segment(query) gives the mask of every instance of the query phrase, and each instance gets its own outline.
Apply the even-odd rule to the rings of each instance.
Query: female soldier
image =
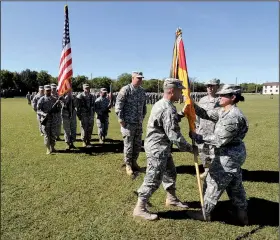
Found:
[[[206,143],[214,146],[214,152],[212,165],[210,166],[209,171],[204,182],[204,204],[206,220],[211,221],[211,212],[212,212],[223,192],[226,191],[233,204],[237,209],[237,219],[244,225],[248,225],[247,207],[246,194],[242,182],[241,166],[245,162],[246,156],[246,149],[243,140],[248,130],[248,123],[246,118],[239,108],[235,105],[240,101],[244,101],[244,97],[241,94],[240,88],[235,85],[225,84],[217,94],[220,96],[219,104],[220,108],[217,110],[211,110],[207,111],[195,104],[195,110],[197,115],[202,118],[216,122],[214,132],[215,133],[203,136],[195,133],[191,133],[191,137],[194,138],[197,143]],[[201,212],[188,213],[191,217],[202,220],[202,216]]]

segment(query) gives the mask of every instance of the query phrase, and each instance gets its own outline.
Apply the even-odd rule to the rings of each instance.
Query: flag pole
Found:
[[[189,123],[189,130],[195,133],[195,112],[192,100],[190,94],[191,89],[188,75],[187,71],[187,67],[185,54],[183,44],[182,37],[179,43],[177,38],[183,34],[181,28],[177,28],[175,42],[173,50],[172,67],[171,66],[170,76],[178,79],[183,81],[183,85],[187,89],[183,90],[183,94],[186,98],[185,103],[189,107],[185,108],[185,114]],[[202,187],[199,170],[198,163],[198,157],[197,152],[194,152],[194,161],[196,173],[197,182],[198,186],[200,200],[202,212],[205,221],[206,219],[203,196],[202,191]],[[195,142],[192,138],[192,145],[195,146]],[[176,64],[175,66],[174,61]],[[179,70],[180,67],[180,72]]]

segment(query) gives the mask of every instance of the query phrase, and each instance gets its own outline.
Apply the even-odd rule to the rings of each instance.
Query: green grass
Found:
[[[83,153],[61,153],[48,156],[41,137],[39,133],[35,114],[25,99],[1,99],[1,205],[1,239],[141,239],[236,239],[241,236],[245,239],[278,239],[278,227],[274,224],[265,224],[269,220],[271,211],[277,211],[279,185],[273,178],[273,172],[278,171],[278,96],[271,99],[267,96],[247,95],[246,102],[238,104],[249,120],[250,128],[245,140],[248,155],[243,168],[251,172],[250,179],[243,182],[249,199],[259,199],[264,205],[258,205],[251,211],[258,217],[253,219],[254,225],[243,227],[228,224],[217,221],[209,223],[189,219],[178,209],[166,208],[164,204],[165,194],[162,186],[151,198],[153,212],[179,211],[174,214],[178,219],[163,218],[155,222],[135,221],[131,215],[137,199],[133,191],[137,190],[142,183],[144,174],[140,174],[134,181],[129,178],[121,166],[123,159],[123,154],[106,152],[89,154]],[[190,202],[199,201],[195,175],[188,173],[178,174],[177,181],[178,196],[182,199]],[[176,166],[193,166],[193,155],[186,153],[176,152],[173,154]],[[122,140],[115,114],[111,112],[108,138],[116,140]],[[147,164],[143,151],[139,158],[139,164],[143,167]],[[187,136],[188,129],[186,119],[181,124],[183,134]],[[65,142],[57,142],[56,149],[65,149]],[[220,202],[228,199],[224,193]],[[97,129],[95,124],[93,133],[97,134]],[[76,142],[77,147],[81,147],[81,142]],[[266,212],[270,214],[265,216],[259,215]],[[147,115],[144,125],[144,131],[146,127]],[[262,170],[267,172],[258,172]]]

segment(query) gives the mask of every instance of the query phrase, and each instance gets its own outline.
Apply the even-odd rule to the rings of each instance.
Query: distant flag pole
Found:
[[[68,5],[65,5],[64,9],[65,15],[64,28],[62,46],[62,51],[60,59],[59,69],[58,84],[58,93],[60,96],[72,90],[72,82],[71,80],[73,76],[72,62],[71,47],[70,41],[69,24]]]
[[[185,116],[187,117],[189,125],[190,132],[195,132],[195,124],[196,116],[193,101],[190,95],[190,83],[189,81],[187,67],[185,54],[184,45],[182,37],[182,30],[177,27],[175,39],[175,43],[173,49],[173,55],[170,73],[170,77],[178,79],[182,81],[183,85],[186,89],[183,90],[183,95],[185,98],[185,103],[187,107],[185,111]],[[200,177],[198,165],[198,158],[197,154],[194,154],[194,160],[197,180],[202,210],[203,215],[205,220],[206,220],[204,204]],[[195,145],[194,139],[192,139],[192,144]]]

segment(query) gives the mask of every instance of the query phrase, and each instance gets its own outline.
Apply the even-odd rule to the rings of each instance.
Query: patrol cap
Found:
[[[83,84],[83,89],[91,87],[89,85],[89,84]]]
[[[143,73],[142,72],[134,71],[132,73],[132,77],[143,78],[144,78]]]
[[[205,84],[206,85],[219,85],[220,84],[220,80],[218,79],[210,79],[212,80],[208,80]]]
[[[39,90],[44,90],[44,86],[39,86]]]
[[[51,86],[52,89],[57,88],[56,84],[52,83]]]
[[[101,87],[100,92],[106,92],[107,94],[107,89],[106,88],[102,88]]]
[[[172,78],[166,78],[164,81],[163,88],[166,89],[171,88],[186,89],[182,84],[182,81],[178,80],[180,79]]]
[[[220,95],[231,94],[241,94],[241,90],[240,86],[239,86],[232,84],[226,84],[224,85],[220,88],[216,94]]]
[[[44,90],[51,90],[51,86],[49,85],[44,85]]]

